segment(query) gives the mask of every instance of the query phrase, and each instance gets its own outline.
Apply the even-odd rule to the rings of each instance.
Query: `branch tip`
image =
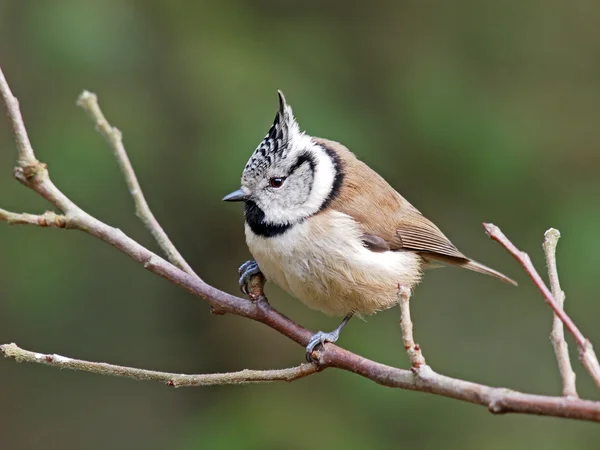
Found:
[[[494,239],[494,235],[498,233],[500,230],[497,226],[491,223],[483,223],[483,226],[486,233],[490,238]]]
[[[560,239],[561,235],[560,231],[554,228],[550,228],[544,233],[545,241],[552,242],[556,242]]]
[[[94,93],[84,89],[77,99],[76,104],[76,105],[85,109],[85,105],[89,103],[97,103],[97,95]]]

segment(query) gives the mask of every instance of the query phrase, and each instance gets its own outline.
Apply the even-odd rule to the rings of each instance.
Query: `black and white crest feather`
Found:
[[[288,143],[292,134],[301,132],[295,120],[290,106],[288,105],[282,92],[278,90],[279,100],[279,110],[276,115],[274,122],[263,140],[255,150],[245,167],[245,173],[249,176],[255,176],[261,172],[267,167],[272,165],[275,159],[284,159],[287,155],[288,147]]]

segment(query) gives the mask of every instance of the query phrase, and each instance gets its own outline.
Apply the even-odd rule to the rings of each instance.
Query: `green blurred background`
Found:
[[[569,311],[586,335],[600,346],[600,304],[597,299],[600,210],[600,3],[592,1],[419,2],[405,1],[371,3],[252,1],[48,1],[4,0],[0,2],[0,63],[22,108],[33,145],[59,187],[87,211],[156,250],[156,246],[133,214],[132,203],[110,150],[74,101],[84,88],[97,92],[108,119],[123,131],[127,149],[155,214],[195,269],[209,283],[236,294],[238,265],[250,257],[243,239],[242,206],[221,203],[222,196],[238,187],[242,166],[269,128],[277,107],[276,89],[281,87],[307,133],[344,142],[445,231],[461,250],[519,280],[519,289],[476,274],[449,268],[430,272],[412,300],[416,334],[430,364],[444,374],[536,393],[560,394],[560,381],[549,338],[551,313],[509,254],[485,237],[480,222],[496,222],[543,270],[542,235],[551,225],[562,230],[558,262]],[[334,370],[290,384],[172,389],[159,385],[1,361],[0,369],[0,447],[4,449],[309,449],[314,448],[597,449],[600,435],[597,425],[549,418],[490,415],[484,408],[425,394],[386,389],[356,376]],[[0,340],[38,351],[173,372],[192,373],[292,366],[303,361],[302,349],[266,327],[234,316],[212,316],[206,304],[146,271],[113,248],[82,233],[0,224]],[[406,368],[396,309],[351,324],[342,335],[341,345],[373,359]],[[43,212],[49,205],[11,178],[16,152],[8,122],[0,119],[0,206],[11,211]],[[271,303],[310,329],[330,329],[338,323],[268,286]],[[581,395],[599,398],[591,382],[575,361]]]

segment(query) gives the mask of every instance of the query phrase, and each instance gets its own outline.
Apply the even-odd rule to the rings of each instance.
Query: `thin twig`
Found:
[[[564,334],[564,330],[562,322],[558,316],[554,313],[552,331],[550,337],[556,357],[562,382],[563,389],[562,391],[564,396],[577,396],[576,385],[576,375],[572,368],[568,350],[568,346]],[[559,308],[564,309],[564,305],[565,295],[560,286],[556,260],[556,249],[560,234],[558,230],[551,228],[545,232],[543,245],[548,269],[549,278],[553,296]]]
[[[400,323],[402,331],[403,344],[413,368],[417,369],[426,364],[422,351],[419,345],[414,342],[413,333],[413,325],[410,313],[410,304],[411,290],[404,286],[399,286],[398,294],[401,313]]]
[[[567,329],[573,336],[579,348],[579,359],[594,381],[596,385],[600,388],[600,364],[595,354],[591,343],[581,332],[572,320],[558,304],[555,300],[552,294],[533,265],[528,254],[519,250],[502,232],[499,227],[489,223],[483,223],[484,227],[489,236],[501,244],[523,267],[543,296],[545,300]]]
[[[0,69],[0,94],[5,104],[10,122],[14,131],[15,138],[19,152],[19,166],[24,167],[30,165],[36,165],[38,162],[36,158],[32,147],[23,121],[21,117],[20,107],[17,98],[13,95],[2,71]]]
[[[67,218],[63,215],[58,215],[51,211],[47,211],[41,215],[37,215],[25,213],[13,213],[0,208],[0,221],[2,221],[12,225],[21,224],[28,224],[43,227],[65,228],[67,225]]]
[[[291,382],[315,373],[319,370],[314,364],[307,363],[291,368],[272,370],[244,370],[236,372],[207,374],[195,374],[191,375],[162,372],[129,367],[97,362],[93,362],[71,358],[55,354],[44,354],[21,349],[15,343],[0,345],[0,350],[7,358],[11,358],[19,362],[38,363],[59,368],[127,378],[138,380],[158,381],[173,387],[186,387],[237,384],[262,383],[281,381]]]
[[[25,127],[20,112],[7,102],[12,96],[5,82],[0,84],[0,91],[7,104],[7,110],[16,135],[20,166],[16,172],[18,180],[46,199],[65,215],[69,229],[78,229],[102,240],[127,255],[150,271],[185,289],[192,294],[205,300],[213,307],[213,312],[220,314],[231,313],[263,323],[290,339],[305,347],[313,333],[275,310],[262,294],[262,286],[255,287],[250,300],[230,295],[207,284],[197,277],[189,274],[145,248],[121,231],[102,222],[88,214],[66,197],[51,181],[45,166],[37,161],[31,152],[32,159],[28,157],[27,148],[19,133],[23,132],[26,139]],[[570,418],[600,422],[600,403],[571,397],[558,397],[527,394],[483,385],[438,374],[425,364],[418,369],[418,377],[413,371],[394,368],[369,360],[330,343],[326,343],[321,351],[317,352],[317,366],[321,369],[333,367],[352,372],[386,386],[430,393],[485,406],[491,412],[496,414],[512,412]]]
[[[169,261],[189,274],[197,276],[193,270],[178,251],[153,214],[146,200],[136,175],[123,144],[122,133],[117,128],[110,125],[99,106],[96,94],[84,90],[77,100],[77,104],[85,111],[95,124],[96,128],[109,144],[112,149],[119,166],[123,174],[130,193],[134,201],[136,214],[155,239],[166,255]]]

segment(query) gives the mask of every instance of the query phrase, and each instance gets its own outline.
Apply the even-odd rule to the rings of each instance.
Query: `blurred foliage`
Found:
[[[540,393],[560,393],[558,374],[548,336],[552,319],[548,308],[511,258],[483,234],[480,222],[496,222],[543,269],[541,242],[545,228],[560,228],[559,265],[569,311],[590,339],[600,344],[600,312],[595,279],[599,262],[600,190],[600,3],[589,1],[422,2],[406,1],[372,3],[252,1],[52,1],[4,0],[0,2],[0,63],[21,105],[37,156],[49,165],[54,181],[84,209],[156,249],[137,218],[111,153],[74,101],[83,88],[97,92],[108,119],[123,131],[128,150],[154,212],[190,262],[209,283],[236,293],[236,267],[250,256],[244,244],[241,208],[219,200],[238,185],[242,166],[269,127],[277,106],[276,89],[281,87],[308,133],[343,141],[442,228],[464,252],[520,280],[518,290],[476,274],[450,269],[429,272],[413,300],[417,336],[434,368],[449,375]],[[597,425],[534,417],[493,417],[480,407],[419,393],[389,390],[349,374],[331,371],[288,385],[170,389],[156,385],[0,362],[0,447],[8,449],[205,448],[273,449],[346,448],[597,449]],[[265,327],[240,318],[211,316],[206,305],[148,272],[112,248],[81,233],[0,225],[0,342],[14,341],[26,348],[148,368],[191,373],[294,365],[303,359],[303,350]],[[395,310],[349,325],[340,344],[379,361],[406,367]],[[49,206],[13,180],[14,143],[6,120],[0,120],[0,206],[17,211],[40,212]],[[338,322],[306,308],[269,285],[271,302],[310,329],[330,329]],[[598,399],[598,394],[575,361],[581,394]]]

